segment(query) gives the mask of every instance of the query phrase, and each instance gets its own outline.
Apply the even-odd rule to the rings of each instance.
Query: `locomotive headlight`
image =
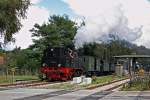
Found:
[[[54,51],[54,49],[51,49],[51,51]]]
[[[42,66],[46,66],[45,62],[44,64],[43,62]]]
[[[61,67],[61,64],[58,64],[58,67]]]

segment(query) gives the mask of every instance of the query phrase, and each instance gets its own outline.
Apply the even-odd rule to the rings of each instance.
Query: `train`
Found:
[[[60,80],[65,81],[70,80],[74,77],[78,77],[82,75],[91,76],[96,75],[100,75],[109,74],[114,72],[114,67],[112,63],[110,67],[110,63],[109,65],[108,61],[104,60],[101,59],[93,56],[83,55],[79,55],[78,51],[76,50],[71,50],[70,48],[60,47],[48,47],[45,51],[44,49],[42,60],[42,65],[40,69],[40,71],[42,74],[42,81],[43,79],[50,80]]]

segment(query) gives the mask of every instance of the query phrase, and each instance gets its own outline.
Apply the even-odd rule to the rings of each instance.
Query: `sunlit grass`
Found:
[[[97,77],[91,82],[93,83],[88,85],[82,84],[77,84],[65,83],[59,84],[51,85],[47,88],[56,89],[79,89],[86,88],[94,86],[100,85],[111,82],[117,80],[119,80],[124,78],[126,77],[120,77],[113,75],[109,75],[107,76],[103,76]]]
[[[25,81],[32,80],[38,80],[39,79],[38,76],[32,76],[28,75],[22,76],[24,75],[21,76],[17,75],[16,77],[15,75],[15,80],[21,80]]]
[[[9,76],[5,77],[7,76],[0,76],[0,84],[3,83],[10,83],[12,81],[10,77]]]
[[[14,82],[18,81],[23,81],[34,80],[38,80],[38,77],[37,76],[25,75],[15,75],[14,78]],[[13,77],[10,75],[6,76],[0,76],[0,84],[4,84],[11,83],[13,82]]]
[[[114,75],[110,75],[106,76],[96,77],[96,80],[93,81],[92,84],[102,84],[114,81],[119,79],[123,79],[125,77],[121,77]]]
[[[141,82],[130,82],[132,83],[125,85],[127,86],[122,86],[124,87],[120,90],[125,91],[139,91],[150,90],[150,82],[147,80],[145,80]]]

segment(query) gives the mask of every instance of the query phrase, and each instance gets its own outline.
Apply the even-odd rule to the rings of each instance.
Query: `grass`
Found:
[[[147,80],[145,80],[141,82],[130,82],[132,83],[125,85],[127,86],[122,86],[124,87],[120,90],[125,91],[141,91],[150,90],[150,82]]]
[[[68,83],[63,83],[61,84],[51,85],[47,88],[54,89],[75,89],[79,88],[79,86],[74,84]]]
[[[8,78],[5,77],[7,76],[0,76],[0,84],[4,83],[8,83],[12,81]]]
[[[125,77],[121,77],[113,75],[110,75],[106,76],[96,77],[96,79],[91,83],[94,84],[102,84],[114,81],[114,80],[123,79]]]
[[[38,76],[28,76],[30,75],[20,76],[19,75],[15,76],[15,79],[18,80],[28,81],[29,80],[38,80],[39,79]]]
[[[112,75],[107,75],[109,76],[104,76],[96,77],[92,82],[92,84],[87,85],[83,84],[85,85],[79,84],[77,84],[65,83],[53,85],[51,85],[47,88],[54,89],[79,89],[86,88],[98,85],[100,85],[111,82],[117,80],[123,79],[123,77],[120,77]]]
[[[14,76],[14,81],[20,80],[25,81],[34,80],[38,80],[38,77],[37,76],[25,75],[18,75]],[[8,75],[10,76],[5,77],[7,76],[0,76],[0,84],[5,84],[12,83],[12,76]]]

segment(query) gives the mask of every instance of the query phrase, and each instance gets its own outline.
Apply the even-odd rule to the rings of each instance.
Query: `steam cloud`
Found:
[[[78,31],[76,36],[75,37],[75,43],[76,47],[83,47],[81,46],[85,43],[98,42],[105,41],[109,40],[109,34],[111,34],[117,36],[121,39],[126,40],[131,42],[134,41],[142,35],[141,27],[137,27],[132,29],[128,26],[128,19],[124,16],[123,12],[119,6],[116,10],[115,8],[115,13],[110,13],[103,16],[99,15],[91,18],[86,18],[85,21],[85,26],[82,26]]]
[[[150,3],[146,0],[115,0],[115,3],[114,0],[64,0],[62,1],[66,2],[73,11],[80,16],[84,16],[84,18],[85,26],[83,26],[78,30],[76,35],[75,38],[75,43],[76,47],[82,47],[84,43],[98,42],[105,41],[109,40],[109,34],[115,35],[122,39],[126,40],[130,42],[136,43],[139,45],[144,45],[148,47],[150,47],[150,45],[146,45],[148,40],[149,40],[147,36],[150,36],[149,31],[145,30],[146,28],[150,28]]]

